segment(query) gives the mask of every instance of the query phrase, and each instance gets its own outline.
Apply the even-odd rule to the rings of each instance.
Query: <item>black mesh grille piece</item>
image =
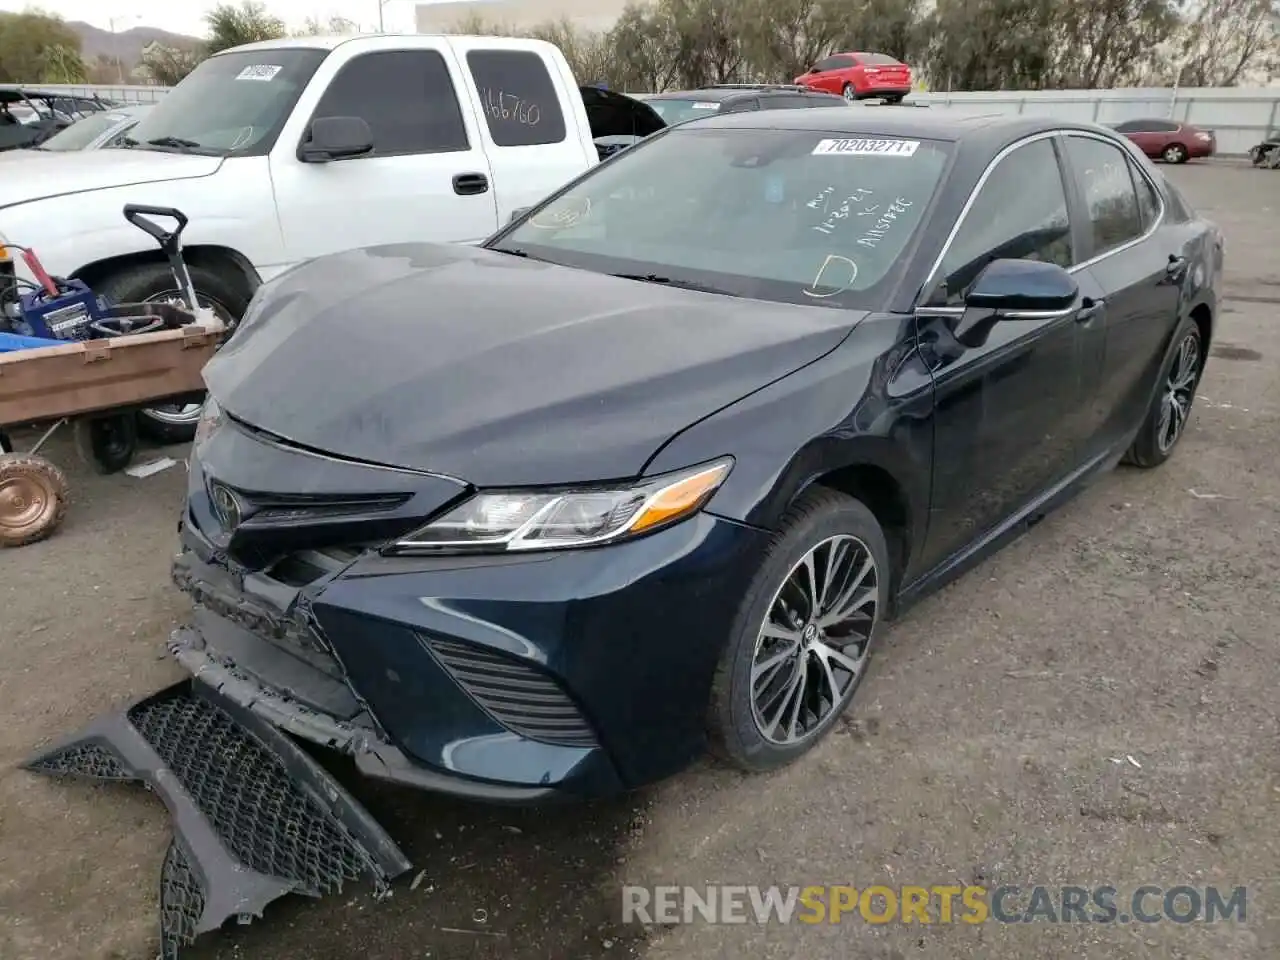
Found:
[[[113,753],[98,744],[88,743],[78,743],[31,766],[32,771],[53,775],[74,775],[106,780],[128,781],[136,779],[127,772]]]
[[[129,712],[129,720],[174,773],[229,850],[240,861],[258,872],[292,881],[299,892],[314,896],[341,891],[343,884],[377,868],[341,824],[296,787],[280,761],[218,707],[198,698],[177,697],[140,704]]]
[[[591,726],[573,702],[553,679],[517,660],[468,644],[429,636],[424,638],[429,648],[443,666],[465,691],[499,722],[512,731],[529,739],[564,746],[595,747],[597,741]]]
[[[161,870],[161,960],[175,960],[181,948],[194,942],[198,923],[204,910],[205,894],[183,851],[177,842],[170,842]]]

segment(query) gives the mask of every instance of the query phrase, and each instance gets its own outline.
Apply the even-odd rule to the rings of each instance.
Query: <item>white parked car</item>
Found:
[[[173,279],[147,236],[124,220],[121,209],[128,203],[180,208],[191,220],[183,238],[194,287],[205,302],[231,320],[239,319],[259,285],[310,258],[356,247],[403,242],[480,242],[511,218],[600,161],[579,85],[559,48],[542,41],[518,38],[420,35],[291,38],[245,45],[208,58],[142,117],[117,149],[67,152],[24,166],[21,176],[0,176],[0,239],[35,248],[48,271],[78,278],[114,300],[134,302],[176,298]],[[149,410],[141,423],[154,435],[173,441],[193,436],[200,409]],[[637,102],[658,130],[662,119]]]
[[[77,121],[35,147],[4,152],[0,153],[0,163],[17,160],[41,159],[44,154],[86,150],[95,150],[118,145],[143,116],[153,108],[155,104],[140,104],[93,113]]]

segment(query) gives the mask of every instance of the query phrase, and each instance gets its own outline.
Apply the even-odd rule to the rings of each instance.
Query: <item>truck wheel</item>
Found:
[[[116,301],[137,303],[178,301],[182,296],[166,263],[145,263],[133,266],[110,276],[96,285],[96,291]],[[200,303],[214,310],[230,330],[243,314],[252,295],[240,278],[228,276],[227,272],[188,263],[188,269]],[[151,439],[164,444],[190,442],[194,437],[201,410],[200,403],[162,405],[145,409],[137,413],[140,432]]]
[[[0,547],[17,547],[43,540],[51,535],[61,523],[67,507],[67,480],[55,465],[41,457],[10,453],[0,454]]]

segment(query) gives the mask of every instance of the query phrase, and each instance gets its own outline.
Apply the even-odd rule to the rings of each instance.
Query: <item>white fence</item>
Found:
[[[1138,118],[1171,118],[1215,131],[1220,153],[1242,155],[1270,131],[1280,128],[1280,87],[1263,88],[1133,88],[1100,90],[1010,91],[949,93],[935,92],[913,94],[909,100],[946,108],[987,112],[1046,115],[1057,119],[1109,123]],[[78,95],[93,95],[133,102],[155,102],[170,88],[155,86],[123,86],[43,85],[38,89]]]

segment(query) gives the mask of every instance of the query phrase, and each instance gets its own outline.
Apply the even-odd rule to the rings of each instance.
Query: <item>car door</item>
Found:
[[[298,156],[299,139],[282,136],[271,153],[271,172],[285,248],[291,262],[355,247],[395,242],[475,242],[488,236],[498,225],[491,170],[481,144],[474,111],[462,108],[457,92],[462,85],[448,47],[430,48],[425,40],[420,48],[377,50],[356,55],[342,64],[306,115],[312,120],[319,117],[352,116],[366,120],[373,135],[374,151],[368,155],[324,163],[302,162]],[[297,110],[308,110],[303,99]]]
[[[1080,411],[1087,398],[1082,370],[1093,303],[1082,296],[1072,308],[1060,313],[998,320],[978,336],[961,332],[965,296],[984,265],[999,258],[1035,259],[1071,268],[1080,239],[1070,220],[1067,190],[1054,137],[1041,135],[1017,145],[994,163],[970,200],[937,265],[916,316],[919,346],[931,369],[935,393],[932,504],[923,565],[928,570],[965,550],[1074,470],[1084,436]]]
[[[819,73],[810,86],[826,92],[840,94],[845,81],[843,72],[849,58],[841,56],[832,56],[818,64]]]
[[[583,100],[578,87],[567,82],[573,78],[557,69],[547,53],[533,50],[502,48],[500,39],[483,37],[456,37],[452,42],[465,70],[467,94],[473,98],[475,112],[483,118],[482,143],[492,169],[499,221],[505,224],[514,210],[535,204],[583,172],[599,157],[585,146],[577,118],[567,117],[561,105]]]
[[[1164,224],[1163,199],[1145,167],[1121,144],[1093,134],[1074,132],[1064,137],[1065,155],[1082,220],[1087,221],[1086,258],[1082,268],[1097,285],[1105,302],[1105,345],[1098,390],[1093,395],[1089,428],[1091,452],[1100,453],[1124,439],[1142,421],[1166,347],[1177,321],[1180,285],[1189,264],[1180,227]]]

